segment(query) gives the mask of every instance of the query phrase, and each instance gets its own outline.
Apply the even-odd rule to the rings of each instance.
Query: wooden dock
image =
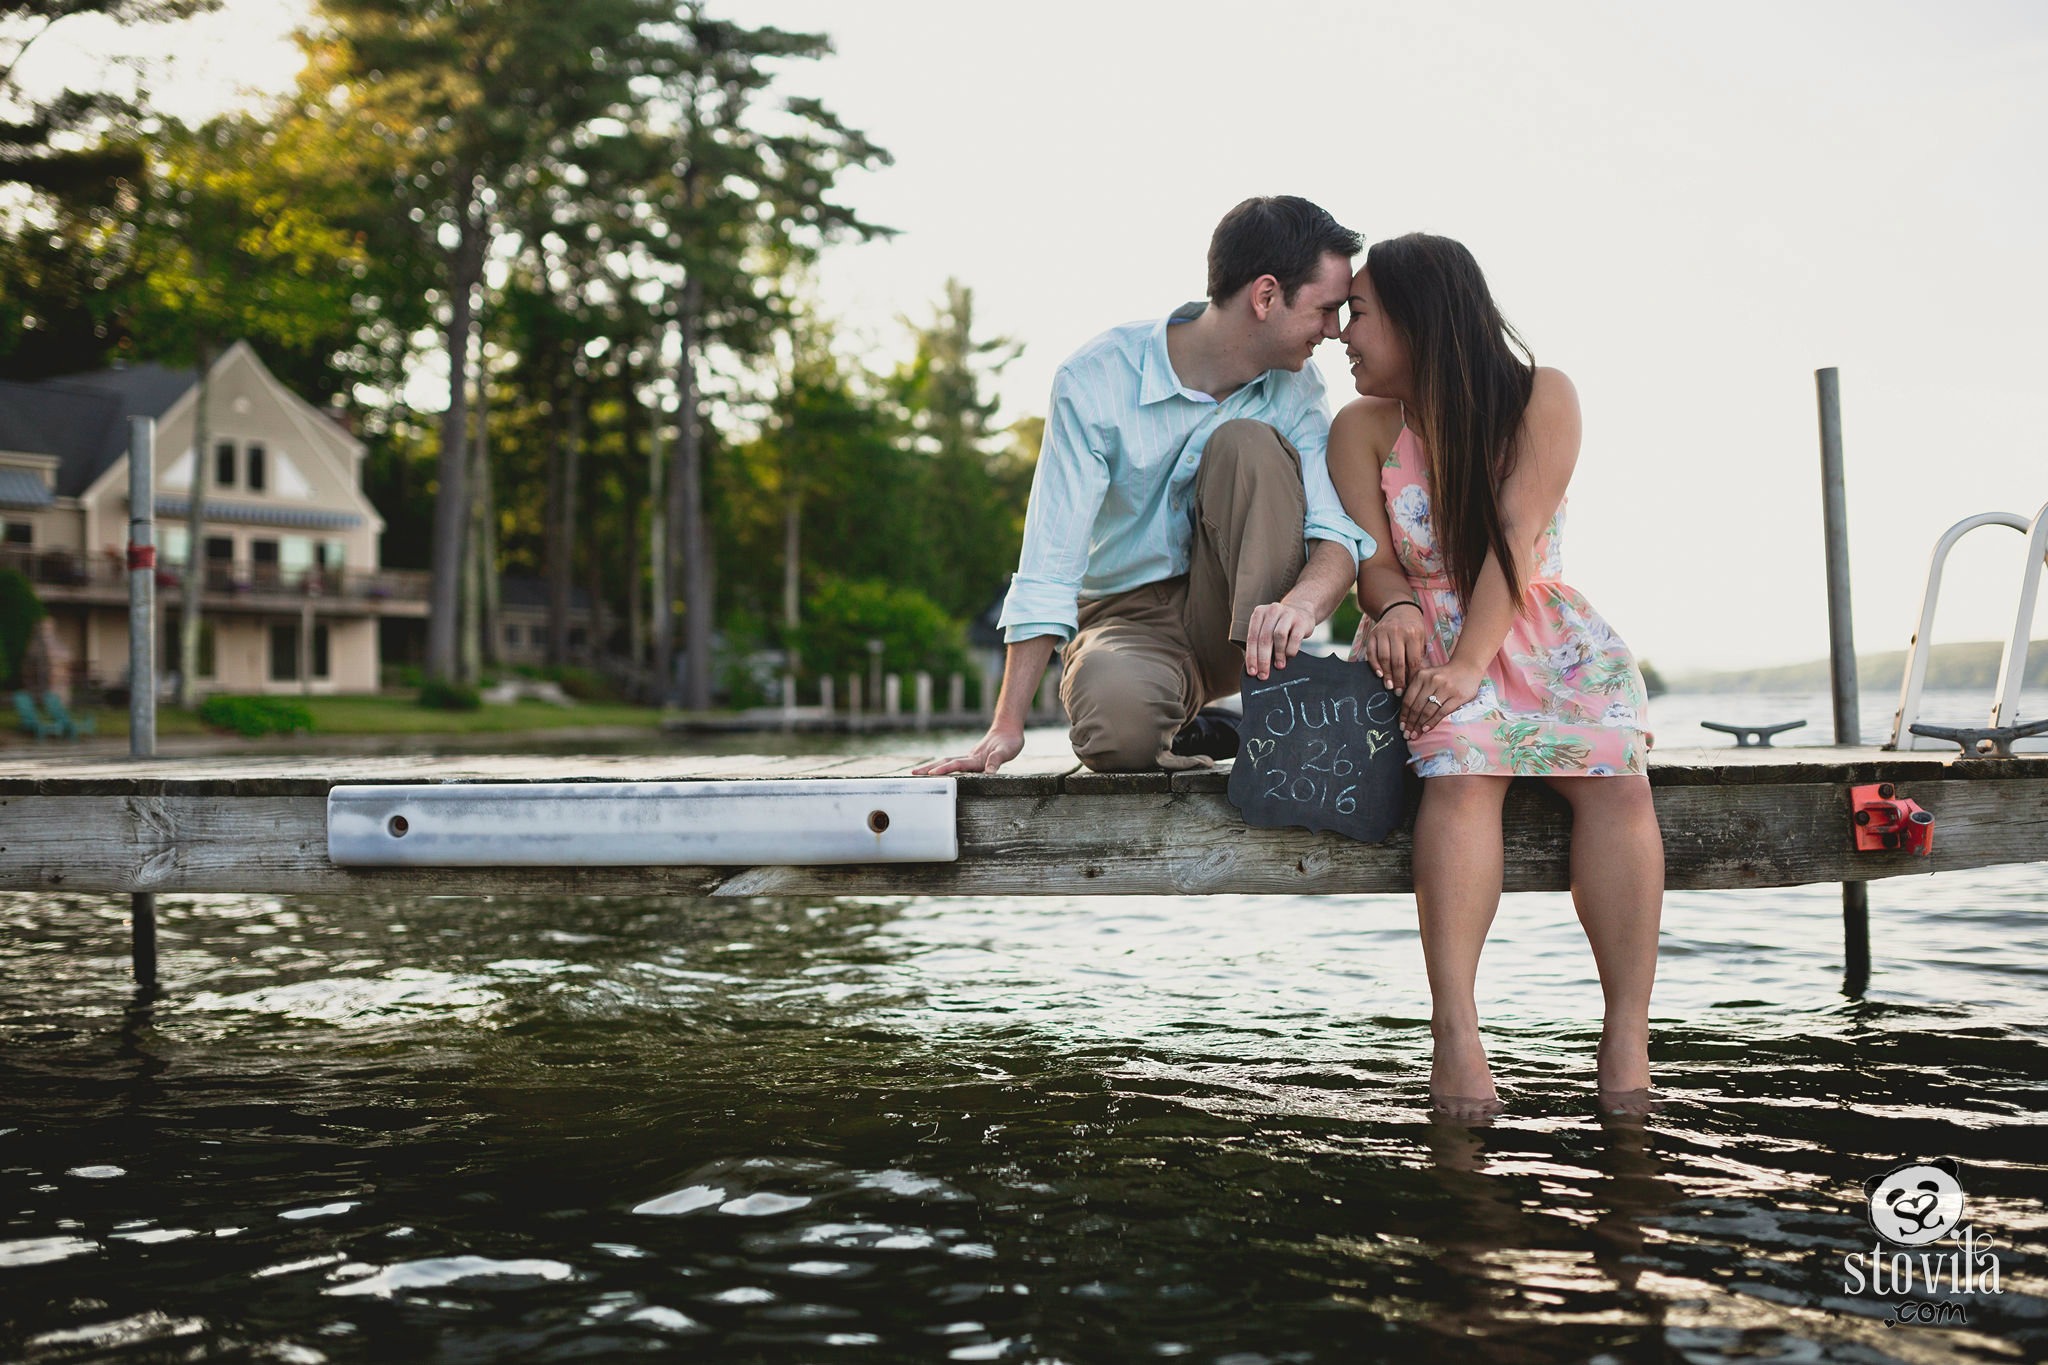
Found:
[[[453,756],[165,758],[49,757],[18,751],[0,755],[0,890],[105,893],[842,895],[1310,894],[1409,891],[1409,833],[1375,846],[1296,829],[1248,829],[1224,797],[1224,773],[1101,775],[1080,771],[1071,759],[1024,758],[999,774],[957,779],[958,862],[797,866],[339,868],[327,856],[327,793],[341,784],[604,782],[904,776],[916,757]],[[1864,749],[1718,748],[1660,752],[1651,773],[1673,889],[1738,889],[1877,879],[2048,859],[2048,754],[1984,760]],[[1566,889],[1569,810],[1540,783],[1518,783],[1507,804],[1507,890]],[[1936,816],[1932,857],[1853,850],[1849,788],[1886,781]]]

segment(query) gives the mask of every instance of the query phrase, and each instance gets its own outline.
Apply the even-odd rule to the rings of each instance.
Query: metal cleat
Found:
[[[1771,747],[1771,737],[1780,733],[1805,726],[1807,722],[1801,719],[1767,726],[1752,726],[1702,721],[1702,727],[1736,736],[1736,747]]]
[[[1912,734],[1958,743],[1962,751],[1961,757],[2013,757],[2013,743],[2020,739],[2048,733],[2048,718],[2022,724],[1993,727],[1953,727],[1930,724],[1914,724],[1909,728]]]

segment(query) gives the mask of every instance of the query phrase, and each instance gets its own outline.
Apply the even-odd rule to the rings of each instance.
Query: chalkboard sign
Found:
[[[1404,814],[1406,743],[1399,727],[1400,700],[1385,688],[1368,664],[1300,654],[1262,681],[1247,674],[1242,681],[1243,718],[1240,749],[1229,777],[1227,795],[1249,825],[1333,831],[1365,842],[1379,843],[1401,824]]]

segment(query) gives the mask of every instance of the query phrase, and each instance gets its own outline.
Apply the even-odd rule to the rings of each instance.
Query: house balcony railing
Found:
[[[213,560],[204,565],[206,597],[213,602],[250,599],[313,598],[366,606],[387,602],[397,605],[423,604],[427,599],[431,575],[425,571],[388,569],[358,570],[317,567],[286,571],[276,564]],[[18,570],[49,600],[126,601],[128,571],[124,562],[112,553],[86,557],[68,551],[0,546],[0,569]],[[160,598],[179,590],[185,570],[183,563],[160,563],[156,575]]]

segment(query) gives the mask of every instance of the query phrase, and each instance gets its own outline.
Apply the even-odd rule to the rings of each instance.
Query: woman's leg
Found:
[[[1434,1097],[1491,1100],[1495,1093],[1479,1032],[1475,995],[1476,972],[1483,944],[1500,902],[1503,871],[1502,803],[1511,779],[1503,776],[1462,775],[1426,778],[1416,822],[1413,867],[1421,938],[1432,999],[1433,1062],[1430,1087]]]
[[[1656,965],[1664,876],[1663,846],[1647,777],[1552,777],[1549,784],[1567,798],[1573,809],[1571,860],[1572,896],[1598,968],[1605,1008],[1596,1075],[1600,1090],[1627,1091],[1649,1087],[1648,1012]]]

